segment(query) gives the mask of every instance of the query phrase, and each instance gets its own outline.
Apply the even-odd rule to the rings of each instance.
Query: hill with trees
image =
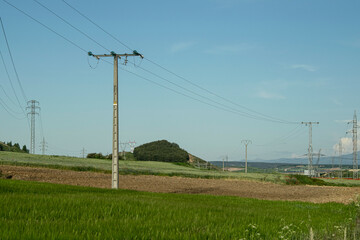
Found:
[[[0,141],[0,151],[18,152],[25,153],[29,153],[29,151],[26,146],[27,145],[23,145],[23,147],[21,148],[19,143],[14,143],[14,145],[11,141],[6,143]]]
[[[134,150],[134,156],[137,160],[142,161],[150,161],[173,162],[178,162],[187,163],[189,160],[189,153],[184,150],[180,148],[178,144],[174,143],[171,143],[166,140],[160,140],[158,141],[150,142],[137,147]]]

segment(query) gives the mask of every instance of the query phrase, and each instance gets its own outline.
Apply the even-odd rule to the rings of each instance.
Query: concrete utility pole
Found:
[[[245,173],[249,172],[248,171],[247,162],[247,148],[248,144],[250,144],[253,142],[250,140],[243,140],[241,141],[245,146]]]
[[[228,164],[228,155],[225,156],[225,162],[226,160],[225,165],[226,163],[225,167],[229,166],[228,165],[227,162]],[[224,169],[224,165],[223,168]],[[225,170],[223,170],[223,171],[224,171]]]
[[[136,147],[136,142],[134,141],[129,141],[128,143],[130,147],[130,152],[133,153],[134,151],[135,145]]]
[[[31,117],[31,135],[30,148],[30,152],[31,154],[35,154],[35,115],[39,115],[40,114],[36,111],[39,110],[40,110],[39,103],[39,102],[35,100],[31,100],[27,102],[28,107],[25,109],[29,111],[27,114],[29,115],[30,113]]]
[[[225,170],[224,171],[225,168],[224,164],[225,158],[225,157],[222,158],[223,162],[223,168],[222,166],[223,173]]]
[[[84,147],[83,147],[81,151],[82,156],[83,160],[85,157],[86,151]]]
[[[338,145],[339,149],[338,154],[339,152],[339,165],[340,171],[339,178],[342,178],[342,152],[343,148],[342,145],[342,141],[341,138]]]
[[[112,51],[111,54],[95,55],[88,51],[88,55],[99,59],[103,57],[112,57],[114,60],[114,76],[113,99],[113,126],[112,161],[112,188],[117,189],[119,188],[119,162],[118,155],[119,145],[119,141],[118,110],[118,59],[125,58],[124,64],[128,63],[127,62],[127,57],[134,56],[139,56],[143,59],[143,55],[139,54],[135,49],[132,54],[118,54]]]
[[[359,127],[357,124],[357,120],[356,111],[355,109],[354,114],[353,121],[348,122],[348,124],[352,123],[354,128],[346,133],[352,133],[353,137],[353,173],[353,179],[357,179],[358,177],[358,170],[357,153],[357,128]]]
[[[301,122],[301,124],[306,124],[304,125],[309,126],[309,139],[308,156],[308,166],[309,176],[313,176],[315,174],[313,168],[313,155],[312,138],[312,125],[315,124],[319,124],[319,122]]]
[[[40,144],[41,144],[41,147],[42,155],[45,155],[45,152],[47,148],[47,141],[46,143],[44,136],[43,139]]]

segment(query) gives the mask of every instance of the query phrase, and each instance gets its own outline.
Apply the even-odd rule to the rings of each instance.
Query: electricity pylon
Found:
[[[82,157],[84,160],[85,156],[86,151],[84,147],[83,147],[81,151]]]
[[[35,100],[31,100],[27,102],[28,107],[26,109],[30,112],[26,113],[29,115],[30,113],[31,117],[31,135],[30,148],[30,152],[31,154],[35,154],[35,115],[39,115],[40,114],[36,111],[40,110],[39,103],[39,102]]]
[[[134,141],[129,141],[128,143],[130,147],[130,152],[133,153],[134,151],[135,145],[136,147],[136,142]]]
[[[47,150],[47,141],[46,143],[44,136],[43,139],[40,143],[42,155],[45,155],[45,151]]]
[[[353,143],[353,179],[357,179],[358,177],[358,169],[357,152],[357,129],[359,126],[358,127],[357,122],[356,109],[354,112],[353,120],[349,122],[348,123],[348,124],[352,123],[354,128],[346,133],[352,133],[353,137],[352,139]]]
[[[125,151],[127,146],[128,145],[130,144],[127,142],[120,142],[120,146],[123,158],[124,158],[125,161],[126,159]]]
[[[128,63],[127,62],[127,57],[132,56],[139,56],[143,59],[143,55],[139,54],[135,49],[132,54],[118,54],[112,51],[110,54],[95,55],[88,51],[88,55],[99,59],[103,57],[112,57],[114,60],[114,71],[113,102],[113,130],[112,153],[112,188],[117,189],[119,188],[119,161],[118,157],[119,143],[119,137],[118,114],[118,59],[125,58],[124,64]]]
[[[249,172],[248,171],[247,162],[247,148],[248,144],[250,144],[253,142],[250,140],[243,140],[241,141],[245,146],[245,173]]]
[[[301,124],[306,124],[304,125],[309,126],[309,139],[308,156],[308,166],[309,176],[313,176],[315,173],[313,167],[313,155],[312,138],[312,125],[315,124],[319,124],[319,122],[301,122]]]

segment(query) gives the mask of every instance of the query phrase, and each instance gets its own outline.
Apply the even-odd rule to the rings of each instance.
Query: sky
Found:
[[[248,148],[248,160],[267,160],[279,158],[295,158],[307,153],[309,137],[309,127],[298,123],[312,121],[320,123],[313,126],[313,149],[328,155],[335,154],[337,143],[342,139],[346,154],[352,151],[351,134],[345,134],[352,126],[346,122],[352,120],[355,110],[359,112],[360,41],[359,20],[360,1],[354,0],[343,1],[327,0],[310,1],[264,0],[122,1],[66,0],[67,3],[82,13],[114,37],[107,34],[76,12],[61,0],[46,1],[42,0],[6,0],[39,22],[33,20],[2,0],[0,0],[0,13],[21,85],[25,94],[24,98],[13,68],[3,32],[0,30],[0,49],[10,75],[10,83],[3,65],[0,61],[0,140],[30,145],[30,133],[28,121],[24,119],[24,114],[16,100],[16,96],[24,110],[27,100],[38,100],[41,108],[40,116],[36,116],[36,153],[40,153],[40,143],[43,137],[48,144],[47,154],[80,156],[83,148],[88,152],[112,153],[113,64],[110,58],[99,61],[87,55],[88,50],[95,54],[126,53],[136,50],[146,57],[142,61],[139,57],[129,58],[125,66],[123,58],[119,67],[120,142],[136,141],[137,145],[163,139],[177,143],[185,150],[208,161],[220,160],[227,154],[230,161],[244,161],[244,146],[240,140],[248,139],[252,141]],[[72,28],[39,4],[39,2],[76,28]],[[282,120],[269,122],[269,117]]]

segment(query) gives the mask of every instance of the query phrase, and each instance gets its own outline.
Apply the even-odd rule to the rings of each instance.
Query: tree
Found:
[[[27,145],[23,145],[22,150],[23,152],[28,153],[29,153],[29,151],[26,146]]]

